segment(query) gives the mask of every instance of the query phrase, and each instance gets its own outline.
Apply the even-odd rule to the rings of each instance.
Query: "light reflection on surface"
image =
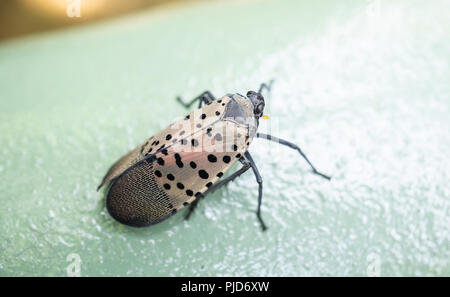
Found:
[[[107,0],[19,0],[32,9],[43,14],[53,17],[67,17],[67,11],[70,5],[75,5],[79,2],[82,15],[91,17],[94,16],[102,10],[107,2]]]

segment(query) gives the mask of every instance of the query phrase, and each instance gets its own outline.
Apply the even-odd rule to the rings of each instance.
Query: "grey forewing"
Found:
[[[226,112],[224,114],[224,120],[230,120],[235,122],[241,124],[247,125],[250,138],[254,136],[257,130],[258,126],[258,120],[254,117],[253,112],[253,106],[251,102],[245,97],[239,94],[233,94],[235,95],[229,96],[231,99],[227,106]]]
[[[244,112],[241,108],[239,104],[233,99],[232,98],[228,104],[227,103],[227,108],[225,113],[224,115],[224,119],[231,119],[238,123],[243,124],[248,124],[246,118],[246,116]]]

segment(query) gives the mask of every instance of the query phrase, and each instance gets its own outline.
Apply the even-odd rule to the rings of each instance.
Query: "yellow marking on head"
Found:
[[[269,116],[267,115],[263,115],[263,119],[268,120],[269,118]]]

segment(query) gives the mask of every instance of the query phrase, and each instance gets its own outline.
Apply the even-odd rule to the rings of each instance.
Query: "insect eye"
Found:
[[[261,103],[257,105],[255,109],[255,114],[259,115],[263,113],[264,107],[264,103]]]

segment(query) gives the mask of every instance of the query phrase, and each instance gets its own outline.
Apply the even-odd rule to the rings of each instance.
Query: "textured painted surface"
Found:
[[[77,253],[82,258],[81,275],[206,275],[260,276],[265,275],[366,275],[368,266],[379,258],[381,275],[450,275],[450,191],[449,187],[450,105],[450,18],[448,1],[348,1],[331,4],[326,1],[293,1],[227,1],[161,9],[99,25],[37,36],[0,45],[0,275],[66,275],[67,255]],[[106,170],[118,157],[186,112],[172,100],[177,93],[189,98],[208,88],[218,96],[228,92],[244,92],[271,78],[277,78],[267,112],[271,116],[260,129],[298,142],[318,168],[334,176],[330,183],[309,173],[308,168],[295,152],[255,139],[251,149],[265,181],[263,214],[270,230],[262,234],[255,216],[257,187],[251,172],[203,201],[189,221],[183,221],[183,213],[153,227],[142,229],[129,228],[113,221],[104,208],[104,193],[94,191]]]

